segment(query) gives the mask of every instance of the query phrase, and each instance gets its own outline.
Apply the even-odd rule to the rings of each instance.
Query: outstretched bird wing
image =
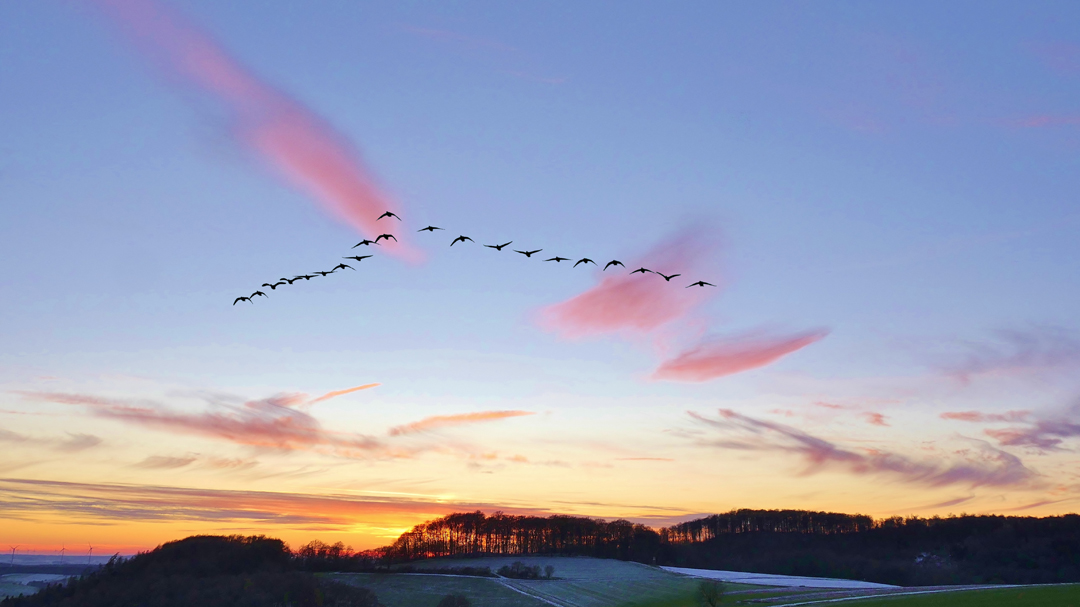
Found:
[[[424,228],[422,228],[417,232],[422,231],[427,231],[432,232],[436,230],[443,230],[443,228],[436,227],[434,226],[428,226]]]
[[[605,271],[611,266],[615,265],[617,266],[621,266],[625,267],[623,263],[617,260],[612,260],[605,265],[604,270]]]
[[[393,212],[387,211],[380,215],[377,219],[377,220],[381,220],[382,218],[391,217],[398,219],[400,222],[400,217],[399,217],[395,214]]]
[[[631,274],[636,273],[655,273],[651,270],[647,269],[643,267],[639,267],[638,269],[631,272]]]
[[[235,306],[238,302],[243,301],[249,301],[251,300],[247,297],[237,297],[234,301],[232,305],[234,305]]]

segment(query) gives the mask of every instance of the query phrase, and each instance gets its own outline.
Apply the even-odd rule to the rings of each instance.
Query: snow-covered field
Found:
[[[899,588],[891,585],[853,580],[778,575],[675,567],[661,567],[661,569],[674,573],[690,576],[743,584],[782,587],[794,587],[832,589],[882,589]]]

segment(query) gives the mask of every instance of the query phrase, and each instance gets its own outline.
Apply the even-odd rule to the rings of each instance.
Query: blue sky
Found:
[[[427,258],[417,265],[384,256],[366,260],[352,273],[284,287],[250,307],[229,304],[266,281],[334,265],[363,235],[333,216],[235,137],[235,119],[214,95],[186,85],[121,34],[116,22],[95,3],[10,3],[0,6],[0,253],[6,272],[0,287],[0,424],[23,441],[5,476],[40,480],[323,491],[359,477],[375,492],[387,478],[367,459],[317,450],[261,450],[228,438],[199,447],[200,458],[218,448],[279,471],[303,461],[319,470],[281,487],[177,467],[166,481],[134,472],[137,463],[187,453],[182,434],[139,442],[161,431],[39,396],[90,393],[198,415],[218,405],[187,402],[184,395],[222,392],[253,400],[296,391],[314,395],[371,382],[383,385],[312,408],[323,427],[367,435],[419,419],[481,411],[529,411],[532,416],[431,433],[429,443],[470,445],[389,464],[395,478],[452,485],[459,501],[651,520],[742,506],[791,506],[902,514],[960,498],[974,511],[998,511],[1045,501],[1034,513],[1075,511],[1075,466],[1067,463],[1071,434],[1049,448],[1042,427],[1075,418],[1078,284],[1078,187],[1080,48],[1074,3],[515,3],[167,2],[255,76],[292,98],[362,152],[364,164],[413,229],[434,223],[448,231],[412,236]],[[867,472],[805,470],[782,445],[760,446],[786,472],[766,483],[753,472],[724,478],[731,492],[688,497],[667,485],[690,480],[712,461],[739,462],[740,452],[702,443],[690,412],[714,415],[718,408],[797,427],[840,445],[867,444],[917,461],[924,441],[975,441],[1021,459],[1037,475],[994,487],[913,484],[927,497],[897,505],[887,472],[873,498],[859,495]],[[508,241],[573,258],[634,259],[693,224],[718,251],[694,268],[720,288],[672,333],[567,340],[537,323],[540,310],[595,287],[598,275],[478,246]],[[762,334],[782,336],[820,329],[828,336],[763,366],[702,382],[650,381],[658,365],[706,334],[722,340]],[[1031,411],[1013,430],[1034,438],[1024,443],[940,418],[949,411]],[[678,475],[609,464],[599,443],[627,445],[681,465]],[[477,453],[509,454],[519,447],[529,460],[565,463],[550,480],[525,467],[478,470]],[[48,466],[65,435],[92,434],[99,442],[78,452],[85,470]],[[843,490],[826,497],[789,488],[821,474]],[[52,536],[43,522],[10,539],[46,545]],[[817,417],[816,401],[850,408],[849,420]],[[848,427],[850,418],[882,413],[890,426]],[[564,484],[578,488],[562,502],[541,496]],[[641,506],[668,491],[663,517]],[[446,246],[457,233],[475,237],[476,246]],[[501,484],[469,480],[484,471],[503,476]],[[408,521],[400,517],[382,527],[387,537]],[[597,482],[595,462],[616,466]],[[65,533],[93,534],[78,520]]]

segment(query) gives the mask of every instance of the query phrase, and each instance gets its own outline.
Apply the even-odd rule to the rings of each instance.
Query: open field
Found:
[[[496,606],[549,607],[700,607],[696,593],[701,579],[635,563],[582,557],[485,557],[473,559],[433,559],[409,563],[413,568],[490,567],[493,571],[514,561],[555,568],[554,580],[523,580],[419,574],[332,574],[335,578],[372,589],[387,607],[433,607],[442,596],[451,593],[466,594],[476,607]],[[793,578],[776,585],[727,583],[721,606],[761,606],[880,607],[1013,606],[1080,607],[1080,585],[1040,586],[957,589],[953,587],[921,588],[880,587],[843,588],[843,584],[820,588],[792,586],[800,580]],[[751,579],[752,575],[741,574],[743,579]]]

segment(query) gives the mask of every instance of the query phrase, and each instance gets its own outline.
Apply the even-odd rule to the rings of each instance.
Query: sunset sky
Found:
[[[1080,508],[1080,97],[1080,4],[1073,2],[213,2],[209,0],[47,0],[0,3],[0,543],[43,552],[93,543],[96,553],[136,551],[194,533],[263,533],[298,545],[312,539],[376,548],[423,520],[463,509],[623,518],[657,526],[735,508],[799,508],[886,516],[976,513],[1049,516]],[[271,289],[261,285],[343,263],[356,268]],[[350,248],[386,232],[399,241]],[[232,305],[258,289],[269,296]]]

